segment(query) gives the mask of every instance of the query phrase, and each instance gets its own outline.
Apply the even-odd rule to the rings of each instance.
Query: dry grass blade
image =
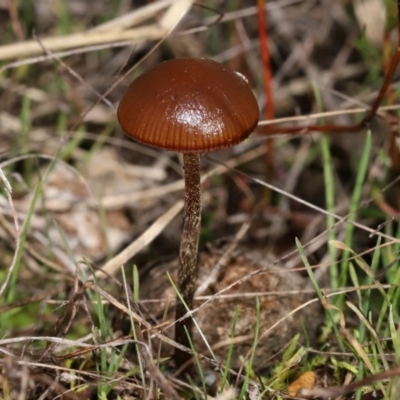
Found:
[[[183,189],[183,180],[178,180],[178,181],[149,189],[136,192],[116,195],[109,195],[105,197],[101,200],[101,207],[109,210],[114,209],[118,209],[138,201],[146,199],[150,199],[163,196],[164,195],[178,191]]]
[[[153,326],[138,314],[130,309],[112,296],[104,290],[98,286],[93,284],[89,287],[98,293],[106,300],[115,307],[120,310],[127,315],[131,316],[137,322],[145,327],[151,335],[156,337],[161,340],[165,343],[180,349],[184,351],[192,351],[189,349],[187,349],[170,338],[163,334],[158,332],[159,328],[157,326]],[[202,357],[202,358],[211,362],[213,361],[206,357]]]
[[[180,397],[172,386],[165,377],[156,366],[154,362],[152,357],[152,353],[149,346],[145,345],[140,347],[140,351],[143,358],[146,364],[146,367],[151,376],[152,376],[160,387],[169,398],[176,400],[180,400]],[[129,286],[124,286],[126,292],[126,296],[128,300],[128,304],[131,310],[133,310],[137,315],[141,314],[139,308],[136,302],[134,301],[132,292]],[[142,344],[146,343],[144,337],[143,333],[139,327],[136,332],[138,339]]]
[[[193,0],[179,0],[172,3],[159,24],[150,24],[146,26],[130,29],[126,29],[133,25],[151,17],[158,11],[166,7],[172,1],[165,1],[159,2],[145,9],[141,9],[140,13],[136,11],[122,17],[118,17],[111,21],[85,32],[57,37],[41,38],[42,45],[35,40],[30,40],[8,45],[0,46],[0,60],[22,57],[30,57],[43,53],[43,47],[52,52],[79,48],[86,46],[93,46],[101,44],[112,43],[128,40],[131,44],[160,39],[168,35],[176,26],[192,5]]]
[[[105,43],[97,45],[87,46],[82,47],[78,48],[71,48],[70,50],[57,52],[53,52],[49,55],[42,55],[34,57],[25,58],[18,61],[10,62],[0,67],[0,73],[8,69],[15,68],[25,65],[29,65],[39,63],[56,57],[61,58],[79,54],[97,51],[130,45],[132,43],[128,40],[127,40],[110,43]]]
[[[296,201],[320,213],[325,215],[334,217],[337,221],[335,224],[336,227],[338,224],[347,223],[354,225],[354,226],[372,234],[379,236],[388,240],[400,243],[400,239],[375,230],[357,222],[352,221],[348,221],[349,215],[343,217],[336,214],[328,211],[320,207],[316,206],[297,197],[275,186],[261,180],[245,174],[238,170],[234,170],[239,174],[245,176],[249,179],[275,192],[282,194],[287,197]],[[368,202],[372,202],[373,199],[370,199],[364,203],[365,206]]]
[[[101,207],[107,209],[117,209],[124,206],[128,206],[134,202],[146,199],[160,197],[176,191],[183,190],[184,186],[184,182],[181,178],[180,180],[160,186],[136,192],[117,195],[109,195],[104,197],[101,201]],[[219,165],[201,176],[201,182],[202,184],[208,179],[213,176],[221,175],[225,173],[230,169],[246,163],[257,158],[263,153],[263,148],[257,147],[235,157],[230,160],[224,165]]]
[[[194,0],[175,0],[171,6],[163,16],[160,21],[160,26],[166,30],[169,34],[176,27],[178,23],[185,15],[189,10],[193,4]]]
[[[250,218],[243,223],[236,235],[234,239],[225,252],[219,261],[215,266],[211,272],[201,284],[200,284],[195,293],[196,296],[198,296],[205,292],[210,285],[216,283],[217,277],[221,269],[225,267],[228,260],[232,253],[238,245],[245,235],[250,227],[252,222],[252,218]]]
[[[96,271],[96,278],[105,278],[109,275],[115,274],[119,269],[125,263],[151,242],[156,237],[161,233],[164,229],[180,211],[183,207],[183,201],[179,201],[160,217],[138,238],[120,253],[105,264],[101,270]]]
[[[7,287],[17,262],[20,245],[20,231],[18,217],[17,213],[14,206],[13,200],[11,195],[12,193],[12,188],[3,171],[0,165],[0,176],[6,188],[6,193],[8,201],[10,207],[14,222],[15,232],[15,248],[14,252],[13,259],[9,268],[5,279],[0,289],[0,296],[2,296]]]
[[[91,92],[99,98],[101,98],[104,103],[111,108],[113,108],[114,107],[112,103],[98,92],[79,75],[76,71],[71,68],[58,57],[47,48],[43,43],[41,39],[34,34],[34,38],[39,44],[42,48],[44,52],[48,55],[50,59],[55,59],[61,66],[67,70],[69,74],[79,81],[82,85],[86,86]]]
[[[21,336],[17,338],[5,339],[0,340],[0,346],[4,346],[17,343],[25,342],[44,341],[60,345],[64,345],[64,347],[71,347],[94,348],[93,344],[84,342],[77,340],[73,340],[51,336]],[[127,341],[126,339],[122,340],[117,340],[112,342],[113,344],[118,345],[126,343],[130,343],[133,341]],[[101,344],[96,344],[95,347],[102,348],[109,346],[109,343],[105,343]]]
[[[132,11],[97,26],[97,27],[90,29],[91,32],[112,31],[121,31],[132,27],[155,16],[155,14],[165,8],[173,2],[173,0],[160,0],[137,9],[132,10]]]
[[[52,52],[78,48],[85,46],[92,46],[101,44],[118,42],[125,40],[129,40],[132,44],[159,39],[165,36],[166,31],[155,24],[133,29],[129,29],[121,32],[85,32],[57,37],[41,38],[43,46]],[[9,45],[0,46],[0,60],[22,57],[29,57],[41,54],[43,53],[43,49],[37,41],[31,40]]]
[[[5,186],[7,191],[11,194],[12,192],[12,188],[2,169],[0,166],[0,177],[3,182]]]
[[[341,110],[313,113],[309,115],[294,116],[282,118],[277,118],[273,120],[263,120],[259,122],[258,126],[264,126],[281,124],[285,123],[302,122],[311,122],[318,119],[323,118],[338,116],[358,114],[364,114],[368,110],[366,106],[365,108],[354,108],[347,110]],[[394,105],[382,106],[378,108],[378,115],[383,112],[390,111],[395,111],[400,109],[400,105],[396,104]],[[307,129],[306,125],[304,129]]]
[[[371,333],[371,335],[375,338],[375,342],[379,353],[381,358],[382,364],[385,369],[385,370],[389,370],[390,368],[387,360],[384,353],[380,340],[376,331],[368,320],[363,314],[360,309],[353,304],[347,300],[346,304],[358,317]]]
[[[360,26],[364,27],[367,38],[377,46],[382,45],[384,35],[386,19],[386,8],[383,1],[369,0],[353,0],[354,8],[356,16],[359,22]]]

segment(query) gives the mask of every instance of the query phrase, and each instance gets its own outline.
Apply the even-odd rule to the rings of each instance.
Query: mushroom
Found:
[[[233,146],[248,137],[258,123],[259,111],[257,102],[246,80],[242,75],[231,70],[214,61],[204,58],[181,58],[160,63],[133,81],[122,98],[118,107],[117,116],[121,127],[128,136],[144,144],[171,151],[183,153],[185,190],[184,221],[179,254],[178,289],[185,304],[178,301],[176,308],[176,321],[186,314],[186,308],[192,309],[197,273],[197,258],[201,216],[200,154]],[[175,341],[184,346],[189,347],[185,326],[190,336],[193,323],[191,317],[175,323]],[[190,359],[190,354],[177,349],[174,356],[176,367],[180,367]]]

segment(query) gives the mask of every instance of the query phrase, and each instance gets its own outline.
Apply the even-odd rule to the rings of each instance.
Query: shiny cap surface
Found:
[[[182,58],[160,63],[133,81],[122,98],[117,111],[117,117],[122,128],[127,135],[138,141],[151,146],[179,152],[208,152],[232,146],[246,139],[258,123],[259,111],[257,102],[247,82],[242,76],[214,61],[203,58]]]

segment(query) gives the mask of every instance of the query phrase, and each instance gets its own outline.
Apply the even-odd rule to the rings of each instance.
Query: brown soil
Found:
[[[229,344],[234,342],[231,367],[238,369],[242,363],[242,357],[248,356],[253,346],[257,322],[256,293],[260,301],[259,332],[260,339],[257,345],[252,368],[259,370],[268,366],[272,360],[274,355],[281,352],[296,335],[300,334],[300,342],[306,343],[305,331],[310,342],[315,342],[317,328],[322,322],[322,312],[318,302],[311,303],[292,315],[291,312],[317,296],[303,290],[309,281],[296,272],[281,268],[265,269],[250,259],[250,250],[241,251],[248,256],[232,257],[218,275],[217,282],[211,284],[195,303],[195,308],[207,302],[204,296],[212,296],[220,290],[224,292],[200,308],[194,315],[197,323],[218,360],[224,363],[228,352]],[[175,279],[178,265],[171,263],[154,269],[146,275],[140,285],[142,299],[161,299],[161,303],[150,303],[149,310],[161,323],[165,309],[169,307],[168,321],[173,321],[173,306],[176,297],[175,292],[168,279],[167,272]],[[220,259],[220,255],[201,255],[199,262],[199,286],[207,278]],[[193,335],[194,348],[199,352],[210,357],[210,353],[199,331],[195,327]],[[231,339],[232,327],[236,310],[238,310],[234,340]],[[172,349],[164,346],[162,355],[170,355]],[[222,290],[239,280],[244,281],[227,290]],[[163,332],[173,338],[173,327]],[[248,275],[259,271],[247,280]]]

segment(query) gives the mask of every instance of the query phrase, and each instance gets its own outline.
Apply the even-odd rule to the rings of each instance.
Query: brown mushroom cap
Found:
[[[181,58],[161,63],[151,69],[132,82],[120,102],[117,113],[119,123],[126,134],[139,142],[152,146],[178,152],[208,152],[232,146],[246,139],[258,123],[259,111],[257,102],[246,80],[238,74],[216,62],[205,58]]]

